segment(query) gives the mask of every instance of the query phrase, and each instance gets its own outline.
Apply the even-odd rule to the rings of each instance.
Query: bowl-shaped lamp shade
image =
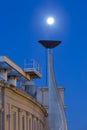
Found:
[[[60,41],[48,40],[39,40],[39,43],[43,45],[45,48],[50,48],[48,49],[54,48],[60,44],[62,42]]]

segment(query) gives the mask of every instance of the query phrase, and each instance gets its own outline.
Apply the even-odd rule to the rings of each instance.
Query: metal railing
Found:
[[[28,69],[30,71],[34,70],[41,74],[41,67],[37,61],[33,59],[29,60],[27,58],[24,62],[24,70]]]

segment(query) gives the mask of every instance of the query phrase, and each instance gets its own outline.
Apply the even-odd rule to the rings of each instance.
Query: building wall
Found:
[[[48,87],[38,87],[37,92],[37,101],[39,101],[42,105],[43,103],[43,105],[47,110],[48,112],[48,90],[49,92]],[[66,106],[64,104],[64,93],[65,89],[62,87],[58,87],[58,90],[60,94],[62,103],[63,103],[64,107],[65,110]]]
[[[2,112],[0,112],[0,130],[49,130],[45,127],[47,127],[47,121],[46,123],[47,114],[46,109],[39,103],[33,98],[21,90],[20,90],[15,87],[9,86],[11,85],[4,86],[4,84],[0,86],[0,90],[2,91],[2,88],[4,93],[1,94],[0,103],[3,99],[3,107],[4,111]],[[0,108],[1,111],[2,108],[2,103],[1,102]],[[2,124],[3,126],[3,127],[1,126]],[[2,117],[3,115],[3,119]]]
[[[37,101],[41,103],[42,105],[43,103],[43,105],[46,109],[48,113],[47,123],[48,122],[47,124],[49,124],[49,120],[48,117],[49,119],[48,105],[48,96],[49,88],[47,87],[38,87],[37,90]],[[66,109],[66,105],[64,103],[64,93],[65,89],[62,87],[58,87],[58,89],[57,89],[59,92],[61,99],[61,101],[64,107],[64,111]],[[49,130],[49,125],[47,126],[48,128]]]

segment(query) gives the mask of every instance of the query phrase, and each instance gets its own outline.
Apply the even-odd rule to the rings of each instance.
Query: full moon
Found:
[[[53,25],[55,21],[53,17],[48,17],[46,21],[48,23],[46,24]]]

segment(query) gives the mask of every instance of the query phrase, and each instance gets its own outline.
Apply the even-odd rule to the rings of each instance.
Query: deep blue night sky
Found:
[[[45,81],[46,56],[46,52],[44,48],[40,45],[38,44],[38,40],[41,39],[49,39],[62,40],[62,43],[58,48],[54,49],[54,53],[55,59],[54,57],[55,67],[55,73],[58,84],[59,85],[63,86],[66,88],[65,97],[65,103],[67,106],[67,111],[66,109],[69,130],[87,130],[87,1],[85,0],[35,0],[13,0],[3,0],[1,1],[0,2],[0,55],[6,55],[20,66],[23,68],[24,64],[24,59],[26,58],[30,58],[28,59],[34,58],[39,62],[42,67],[42,71],[43,77],[42,79],[37,81],[37,85],[39,81],[40,83],[39,85],[43,86],[46,84]],[[51,28],[47,26],[45,21],[48,16],[54,16],[56,21],[55,25]]]

